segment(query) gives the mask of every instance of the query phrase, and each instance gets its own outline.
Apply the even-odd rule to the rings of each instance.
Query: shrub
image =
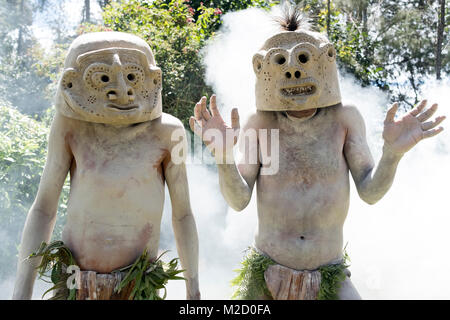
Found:
[[[1,251],[0,266],[0,279],[14,271],[14,267],[11,263],[15,258],[27,213],[34,200],[45,163],[47,144],[48,127],[42,123],[22,114],[10,106],[8,102],[0,100],[0,227]],[[61,228],[66,212],[65,204],[68,194],[68,183],[64,187],[59,207],[59,213],[53,238],[61,238]]]

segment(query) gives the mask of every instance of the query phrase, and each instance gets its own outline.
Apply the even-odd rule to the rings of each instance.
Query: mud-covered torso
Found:
[[[259,175],[257,181],[258,213],[259,219],[258,230],[254,244],[278,263],[298,270],[311,269],[340,259],[342,252],[342,227],[347,214],[349,202],[349,174],[343,151],[347,129],[338,120],[339,106],[318,109],[316,116],[304,121],[289,118],[282,112],[272,113],[271,129],[279,129],[279,169],[276,175]]]
[[[152,256],[156,255],[159,241],[160,224],[164,200],[164,161],[167,161],[169,151],[165,141],[160,138],[161,132],[157,119],[153,121],[122,128],[79,121],[76,129],[68,130],[65,137],[67,146],[71,149],[73,156],[70,172],[71,182],[67,213],[67,221],[63,234],[63,240],[73,252],[76,260],[82,269],[106,272],[131,264],[147,246]]]

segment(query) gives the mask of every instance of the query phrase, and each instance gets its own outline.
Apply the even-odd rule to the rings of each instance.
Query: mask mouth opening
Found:
[[[109,104],[105,107],[115,110],[122,111],[130,111],[140,108],[136,105],[123,106],[114,104]]]
[[[310,84],[303,84],[301,85],[284,88],[281,89],[281,94],[286,97],[305,96],[309,96],[315,94],[317,90],[316,86],[314,84],[308,83]]]

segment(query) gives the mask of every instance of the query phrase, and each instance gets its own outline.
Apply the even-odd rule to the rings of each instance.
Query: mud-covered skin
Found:
[[[376,166],[368,147],[364,120],[356,107],[339,104],[309,112],[296,113],[297,118],[285,112],[259,111],[250,116],[240,133],[241,159],[235,164],[231,148],[225,148],[226,165],[216,157],[221,191],[228,204],[237,211],[243,210],[249,203],[254,185],[257,184],[258,225],[254,243],[257,248],[278,263],[296,270],[314,270],[321,266],[340,261],[342,257],[343,243],[343,225],[349,208],[349,171],[352,176],[361,199],[370,204],[374,204],[384,196],[392,184],[398,164],[403,155],[423,139],[442,133],[443,127],[435,128],[445,119],[444,115],[427,122],[437,110],[437,103],[425,110],[426,100],[399,119],[394,120],[398,105],[394,104],[387,112],[383,132],[384,144],[382,157]],[[198,135],[204,137],[203,132],[212,128],[223,132],[240,130],[239,117],[236,108],[232,112],[231,127],[227,126],[217,109],[214,95],[210,102],[210,113],[206,108],[206,97],[198,103],[190,120],[191,129]],[[279,131],[279,171],[273,175],[261,175],[261,167],[268,165],[260,146],[263,140],[271,143],[271,138],[262,139],[261,134],[271,133],[271,129]],[[339,299],[361,299],[348,277],[339,290]],[[249,129],[258,132],[258,141],[247,143],[243,137]],[[258,163],[249,163],[249,155],[256,153],[260,155]],[[214,142],[204,140],[209,148],[214,150]],[[222,142],[223,147],[231,145]],[[265,149],[272,150],[269,144]]]
[[[164,199],[164,174],[170,162],[170,140],[165,137],[170,137],[170,124],[161,123],[161,118],[151,122],[139,124],[128,128],[116,128],[104,125],[74,120],[67,120],[70,126],[65,135],[66,142],[73,155],[71,166],[71,189],[68,207],[67,223],[63,232],[63,240],[73,251],[76,260],[82,269],[107,273],[132,263],[143,251],[146,246],[154,259],[157,254],[161,221]]]
[[[164,199],[164,186],[167,182],[172,204],[172,220],[179,255],[187,280],[187,297],[191,299],[199,298],[197,268],[198,242],[196,229],[189,202],[189,193],[185,165],[172,163],[170,151],[178,141],[171,141],[172,131],[184,128],[179,120],[167,114],[151,121],[129,126],[115,126],[93,123],[67,118],[57,113],[53,121],[50,135],[48,157],[36,199],[27,218],[24,230],[19,258],[20,262],[37,248],[42,241],[49,241],[56,216],[56,211],[59,195],[66,176],[70,171],[71,181],[66,223],[63,233],[63,240],[72,251],[81,269],[105,273],[130,264],[147,248],[152,258],[157,256],[160,228]],[[36,273],[36,258],[19,264],[14,295],[14,299],[30,299]]]
[[[187,143],[183,125],[178,119],[162,112],[161,89],[161,70],[157,66],[151,49],[146,41],[134,35],[118,32],[83,33],[73,41],[66,56],[63,75],[59,83],[55,101],[56,112],[50,131],[46,164],[35,200],[27,216],[21,242],[15,288],[13,299],[30,299],[40,259],[23,260],[37,250],[43,241],[49,242],[55,222],[59,197],[66,178],[70,172],[71,181],[67,212],[67,222],[63,231],[62,239],[72,251],[81,269],[105,273],[132,264],[147,249],[151,258],[156,258],[158,251],[161,217],[163,211],[165,183],[167,183],[172,205],[172,222],[178,253],[186,281],[187,299],[200,299],[198,280],[198,240],[195,222],[191,210],[185,163],[186,155],[180,152]],[[172,150],[177,160],[171,158]]]
[[[339,113],[343,112],[341,106],[319,109],[314,117],[304,122],[298,123],[289,119],[283,112],[257,113],[253,118],[255,129],[279,129],[279,171],[274,175],[259,175],[257,179],[258,229],[254,242],[257,248],[282,265],[298,270],[311,270],[340,259],[342,254],[342,244],[343,240],[342,229],[349,206],[349,172],[343,151],[346,135],[346,127],[339,119]],[[265,159],[261,159],[261,163],[266,163]]]

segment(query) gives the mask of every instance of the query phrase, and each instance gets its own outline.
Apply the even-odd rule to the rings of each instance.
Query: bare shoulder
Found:
[[[162,113],[161,117],[159,118],[160,120],[159,124],[163,130],[172,130],[182,128],[184,128],[183,124],[178,118],[167,113]]]
[[[173,116],[167,113],[162,113],[161,117],[160,117],[156,119],[152,120],[152,126],[154,130],[156,130],[162,134],[170,134],[174,131],[178,129],[184,129],[183,123],[176,117]]]
[[[75,128],[79,127],[83,125],[84,121],[82,121],[67,117],[56,111],[56,112],[53,118],[52,125],[52,130],[53,130],[59,133],[64,133],[72,131]]]
[[[183,123],[177,118],[167,113],[162,113],[161,117],[158,118],[151,121],[151,126],[148,128],[151,130],[155,130],[159,133],[163,135],[167,134],[171,134],[174,130],[180,129],[184,129]]]
[[[337,120],[341,122],[343,126],[349,129],[355,129],[360,128],[360,129],[365,127],[364,120],[360,112],[356,106],[352,104],[342,104],[336,107]]]
[[[156,119],[152,120],[152,126],[149,127],[149,129],[154,131],[153,133],[157,135],[161,141],[162,141],[166,144],[170,145],[174,142],[177,142],[181,139],[185,139],[186,135],[185,129],[182,122],[177,118],[171,115],[166,113],[162,113],[161,117]]]
[[[248,116],[245,123],[243,127],[245,129],[266,129],[272,126],[276,121],[276,119],[275,112],[269,111],[255,111]]]

